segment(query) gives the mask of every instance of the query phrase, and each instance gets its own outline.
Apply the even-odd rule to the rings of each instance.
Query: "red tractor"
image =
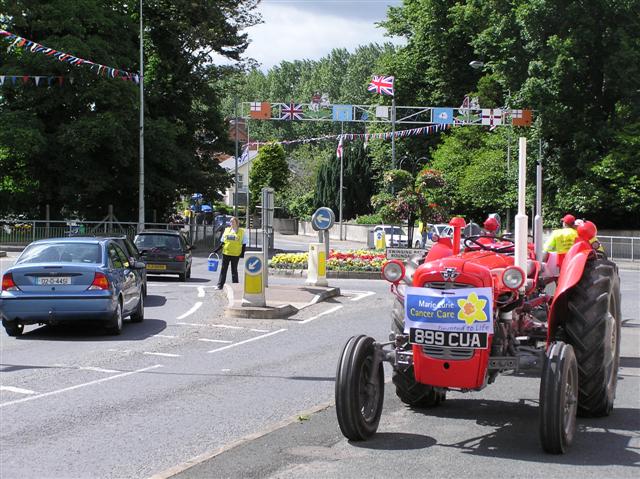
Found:
[[[366,440],[376,432],[382,411],[384,387],[383,361],[391,363],[396,394],[403,403],[415,407],[434,407],[445,400],[446,391],[478,391],[491,384],[502,372],[541,368],[540,401],[540,438],[543,449],[550,453],[563,453],[572,442],[576,427],[576,416],[607,416],[612,411],[616,388],[620,346],[620,290],[617,266],[597,250],[595,224],[588,222],[578,228],[579,239],[564,257],[559,271],[553,265],[555,258],[545,262],[535,257],[533,244],[527,244],[525,215],[524,242],[519,246],[518,222],[516,226],[516,239],[480,235],[461,238],[462,218],[453,218],[454,238],[440,238],[423,259],[415,258],[405,263],[395,260],[388,262],[382,272],[396,298],[392,314],[391,331],[388,342],[380,342],[363,335],[351,337],[344,347],[338,364],[335,391],[337,417],[343,436],[354,441]]]

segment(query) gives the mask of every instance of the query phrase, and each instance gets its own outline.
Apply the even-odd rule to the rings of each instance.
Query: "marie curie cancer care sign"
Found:
[[[492,288],[467,288],[442,290],[429,288],[408,287],[405,291],[405,334],[409,334],[410,343],[423,345],[449,347],[461,347],[483,349],[488,347],[488,335],[493,333],[492,300]]]

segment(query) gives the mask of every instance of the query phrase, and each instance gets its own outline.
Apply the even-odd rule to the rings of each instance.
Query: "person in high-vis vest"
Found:
[[[576,218],[572,214],[567,214],[562,219],[562,229],[555,229],[545,243],[543,249],[545,253],[545,262],[548,254],[553,252],[558,254],[558,266],[560,266],[565,255],[571,248],[574,244],[578,236],[575,225]]]
[[[238,220],[235,216],[230,219],[230,226],[225,229],[221,238],[221,244],[214,252],[222,251],[223,256],[221,269],[218,282],[216,289],[222,289],[224,286],[229,265],[231,263],[232,283],[239,283],[238,272],[238,263],[240,258],[244,256],[245,250],[248,243],[244,228],[240,228]]]

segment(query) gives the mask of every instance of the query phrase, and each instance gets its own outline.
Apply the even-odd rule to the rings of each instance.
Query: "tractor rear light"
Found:
[[[92,283],[87,290],[108,290],[110,287],[109,281],[105,274],[100,272],[96,272]]]
[[[382,275],[384,279],[392,283],[396,283],[402,280],[405,274],[405,268],[403,263],[397,260],[391,260],[383,265],[382,270]]]
[[[514,266],[505,269],[502,275],[502,281],[505,286],[510,289],[515,290],[519,289],[524,283],[525,277],[524,271],[521,268]]]
[[[12,273],[6,273],[3,277],[0,291],[18,291],[19,289],[15,283],[12,276]]]
[[[181,262],[185,260],[185,256],[183,255],[177,255],[176,257],[175,255],[175,260]]]

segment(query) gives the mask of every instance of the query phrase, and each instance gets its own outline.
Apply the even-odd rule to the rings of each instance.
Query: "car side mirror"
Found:
[[[135,261],[131,264],[133,264],[133,269],[140,270],[144,269],[146,268],[146,264],[144,262],[136,261]]]

